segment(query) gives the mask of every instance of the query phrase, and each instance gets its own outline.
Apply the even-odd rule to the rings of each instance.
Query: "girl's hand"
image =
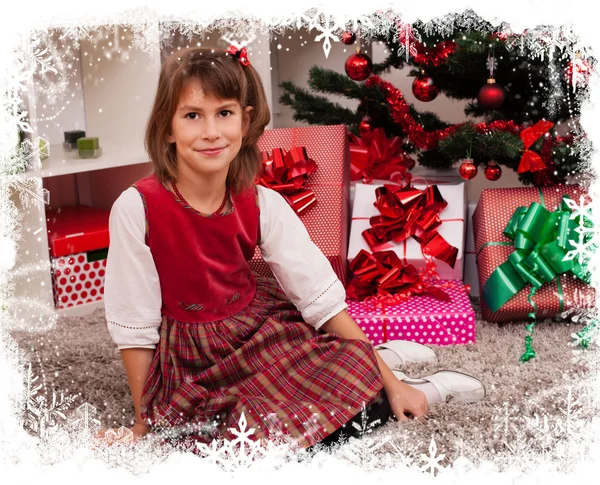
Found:
[[[140,423],[136,422],[133,427],[129,428],[133,433],[133,440],[134,444],[136,442],[142,437],[149,433],[150,429],[148,425],[147,424],[142,422]]]
[[[426,415],[428,411],[428,403],[425,394],[421,391],[396,379],[396,382],[385,387],[386,393],[393,413],[398,420],[407,422],[408,418],[404,413],[407,413],[418,419]]]

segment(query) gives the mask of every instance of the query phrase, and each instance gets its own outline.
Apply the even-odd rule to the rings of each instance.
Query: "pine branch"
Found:
[[[320,125],[358,123],[360,120],[354,112],[349,109],[344,107],[337,103],[333,103],[327,97],[313,95],[306,90],[295,86],[292,82],[283,82],[281,85],[284,91],[279,100],[283,105],[290,106],[294,111],[294,115],[293,119],[296,121],[305,121],[311,124],[315,124]]]
[[[327,69],[322,68],[318,66],[312,66],[309,71],[309,78],[308,85],[314,90],[321,93],[329,93],[347,97],[351,99],[363,99],[366,93],[364,85],[358,83],[352,80],[346,75]]]

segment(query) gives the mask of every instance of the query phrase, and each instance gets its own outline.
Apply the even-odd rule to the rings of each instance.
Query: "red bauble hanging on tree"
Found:
[[[420,76],[416,77],[412,85],[412,93],[418,100],[423,102],[427,102],[431,101],[436,98],[439,92],[438,88],[436,87],[433,78],[429,77],[423,71]]]
[[[370,132],[373,128],[372,121],[371,117],[367,116],[365,116],[361,121],[358,127],[361,134],[361,135],[365,133]]]
[[[502,171],[500,166],[495,163],[490,163],[485,169],[484,174],[486,178],[487,179],[491,181],[495,181],[499,179],[501,177]]]
[[[368,78],[372,72],[372,62],[369,56],[360,53],[357,48],[357,52],[348,58],[345,63],[345,72],[353,81],[362,81]]]
[[[486,109],[497,109],[501,107],[505,99],[505,88],[496,82],[494,78],[489,78],[486,85],[481,88],[478,95],[479,104]]]
[[[353,45],[356,40],[356,34],[352,32],[348,31],[344,31],[341,37],[343,43],[347,45]]]
[[[459,172],[462,178],[469,180],[473,179],[477,174],[478,170],[476,165],[474,164],[472,159],[464,159],[459,169]]]

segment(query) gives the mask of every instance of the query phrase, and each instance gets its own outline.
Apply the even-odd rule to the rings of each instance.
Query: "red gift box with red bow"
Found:
[[[263,153],[264,167],[261,184],[277,190],[296,211],[300,219],[305,225],[312,240],[328,259],[341,282],[345,285],[347,281],[347,255],[349,211],[349,192],[350,170],[347,130],[345,125],[329,125],[265,130],[258,142],[258,147]],[[251,269],[260,276],[274,277],[258,248],[250,262]]]

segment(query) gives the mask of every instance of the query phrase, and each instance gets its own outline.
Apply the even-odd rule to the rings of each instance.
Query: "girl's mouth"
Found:
[[[223,151],[225,147],[220,147],[222,148],[217,148],[202,150],[194,150],[197,152],[201,154],[211,156],[215,156],[219,154]]]

